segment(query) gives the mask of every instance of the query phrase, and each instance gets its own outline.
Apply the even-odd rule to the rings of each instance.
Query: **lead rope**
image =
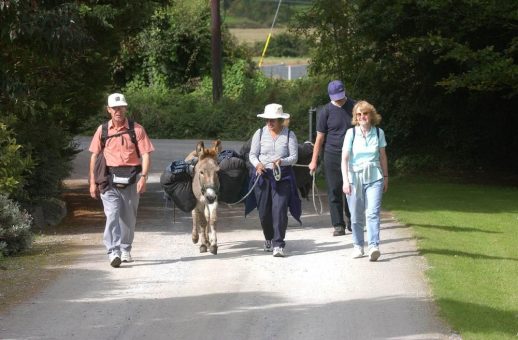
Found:
[[[253,185],[246,195],[243,197],[238,201],[234,203],[227,203],[228,206],[232,206],[242,202],[249,196],[254,189],[257,184],[258,180],[261,175],[258,176],[257,175]],[[279,165],[275,164],[274,165],[273,172],[275,180],[278,181],[281,179],[281,169]],[[268,164],[270,163],[265,163]]]
[[[316,215],[322,215],[323,213],[323,205],[320,194],[319,193],[318,188],[316,185],[316,172],[314,171],[315,172],[310,172],[310,173],[312,177],[312,201]],[[320,207],[320,210],[317,209],[315,196],[319,197],[318,198],[319,203]],[[295,164],[292,166],[305,167],[309,168],[309,165],[297,164]]]
[[[246,195],[243,197],[238,201],[234,203],[227,203],[228,206],[232,206],[242,202],[252,193],[255,187],[256,186],[261,175],[258,176],[257,175],[253,185]]]
[[[318,189],[316,185],[316,176],[315,172],[312,172],[312,199],[314,210],[317,215],[323,215],[323,206],[321,198]],[[227,203],[228,206],[233,206],[242,202],[252,193],[254,189],[258,182],[260,175],[258,175],[251,188],[243,198],[234,203]],[[276,181],[279,181],[281,177],[281,171],[280,166],[277,165],[273,170]],[[317,209],[315,196],[318,197],[319,205],[321,210]],[[299,164],[295,164],[292,166],[305,167],[310,167],[307,165]]]

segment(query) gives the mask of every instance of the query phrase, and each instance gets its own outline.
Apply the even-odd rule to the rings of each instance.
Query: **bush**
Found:
[[[149,87],[133,83],[124,90],[129,102],[130,115],[143,125],[152,138],[178,138],[182,139],[203,138],[217,138],[231,140],[248,140],[255,130],[265,122],[255,116],[263,111],[265,104],[274,103],[282,104],[286,112],[291,114],[290,129],[294,130],[300,141],[304,140],[308,134],[308,109],[315,106],[325,104],[328,100],[326,88],[328,79],[322,78],[304,78],[293,81],[276,80],[267,78],[243,62],[238,62],[226,70],[223,78],[224,84],[224,96],[218,104],[212,104],[212,94],[210,78],[202,80],[195,91],[185,95],[177,90],[169,90],[159,87]]]
[[[10,195],[18,193],[22,189],[25,182],[24,176],[32,169],[32,163],[30,157],[22,154],[21,146],[17,144],[13,134],[7,127],[5,124],[0,123],[0,192]]]
[[[30,229],[31,228],[32,218],[26,211],[22,211],[17,203],[9,199],[4,195],[0,195],[0,257],[11,255],[19,252],[30,247],[32,242],[33,236]]]

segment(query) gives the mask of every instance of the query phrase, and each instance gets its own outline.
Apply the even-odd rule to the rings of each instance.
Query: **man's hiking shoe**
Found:
[[[110,253],[109,258],[110,264],[112,267],[117,268],[119,267],[121,263],[121,259],[119,255],[120,254],[114,253]]]
[[[128,251],[122,251],[121,256],[121,261],[124,262],[133,262],[133,260],[130,252]]]
[[[335,228],[334,233],[333,231],[333,236],[341,236],[345,235],[345,227],[341,227],[339,228]]]

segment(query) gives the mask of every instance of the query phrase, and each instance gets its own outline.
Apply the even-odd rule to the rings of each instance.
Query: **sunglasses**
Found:
[[[369,114],[369,112],[358,112],[357,111],[356,116],[362,116],[362,115],[364,116],[368,116]]]

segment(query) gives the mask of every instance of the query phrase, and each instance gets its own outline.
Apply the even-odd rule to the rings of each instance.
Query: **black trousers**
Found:
[[[254,193],[256,197],[258,212],[265,240],[272,240],[272,245],[275,247],[285,247],[285,238],[288,221],[288,204],[291,192],[290,181],[282,181],[276,182],[276,190],[273,189],[270,180],[264,180],[261,185],[258,184],[254,189]]]
[[[341,170],[341,153],[324,152],[324,157],[325,177],[327,186],[329,206],[332,226],[336,228],[345,227],[344,212],[346,217],[350,220],[350,212],[348,207],[346,195],[344,194],[342,189],[343,185],[343,180]]]

